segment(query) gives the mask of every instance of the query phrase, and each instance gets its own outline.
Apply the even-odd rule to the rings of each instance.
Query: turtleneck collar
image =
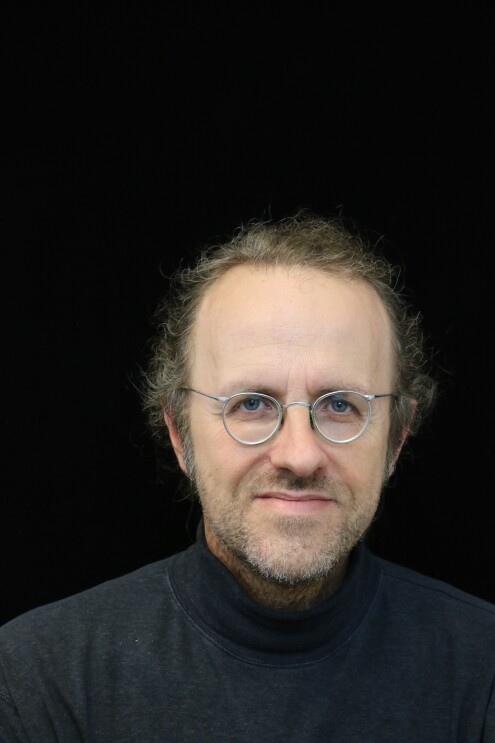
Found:
[[[226,567],[211,553],[206,544],[202,522],[199,527],[196,544],[172,560],[170,575],[171,585],[179,604],[196,626],[227,651],[250,662],[283,666],[304,664],[314,662],[334,651],[355,631],[363,620],[375,595],[379,578],[379,570],[373,557],[361,542],[351,555],[347,573],[339,589],[329,597],[309,609],[301,611],[290,611],[265,607],[249,596]]]

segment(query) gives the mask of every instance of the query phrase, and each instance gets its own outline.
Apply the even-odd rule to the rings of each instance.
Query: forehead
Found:
[[[384,306],[375,291],[364,281],[331,275],[315,269],[275,267],[254,267],[249,265],[232,268],[211,286],[200,304],[193,335],[192,375],[197,384],[208,384],[211,389],[251,375],[282,376],[291,372],[296,376],[302,372],[311,384],[331,384],[330,377],[365,387],[372,386],[378,374],[377,383],[391,383],[393,362],[390,322]]]

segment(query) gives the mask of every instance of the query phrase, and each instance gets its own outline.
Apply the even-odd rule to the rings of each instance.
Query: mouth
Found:
[[[261,493],[255,497],[255,501],[259,501],[261,505],[281,513],[290,513],[301,514],[319,512],[336,505],[336,501],[325,494],[314,492],[298,492],[271,491]]]

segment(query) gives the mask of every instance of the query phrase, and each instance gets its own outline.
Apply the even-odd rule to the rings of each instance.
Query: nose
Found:
[[[312,428],[307,404],[303,405],[295,404],[289,404],[285,410],[282,426],[272,440],[270,451],[270,459],[273,466],[278,469],[286,469],[301,477],[313,474],[323,467],[326,462],[326,457],[324,449],[324,440],[316,430]]]

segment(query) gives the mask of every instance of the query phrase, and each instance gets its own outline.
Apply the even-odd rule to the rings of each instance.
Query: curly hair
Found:
[[[329,220],[302,213],[278,222],[251,222],[237,231],[229,241],[206,249],[194,266],[178,271],[171,281],[171,290],[156,312],[156,331],[143,394],[144,405],[153,434],[161,446],[169,442],[163,414],[167,410],[184,444],[188,442],[188,415],[187,398],[179,389],[189,384],[192,333],[202,299],[214,282],[232,268],[242,265],[257,267],[279,266],[289,268],[301,267],[315,269],[334,276],[365,281],[376,291],[386,310],[392,327],[395,359],[395,400],[392,407],[388,449],[390,463],[405,430],[414,435],[432,407],[437,385],[428,372],[419,315],[411,311],[397,282],[398,271],[357,234],[353,234],[337,219]]]

